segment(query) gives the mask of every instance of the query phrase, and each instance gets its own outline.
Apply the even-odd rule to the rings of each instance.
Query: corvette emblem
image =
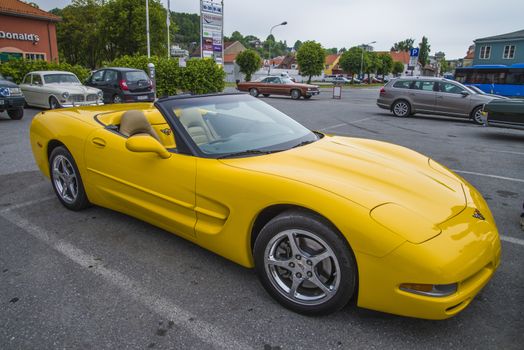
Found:
[[[166,128],[159,130],[166,135],[168,136],[171,135],[172,131],[170,128]]]
[[[475,210],[472,216],[475,218],[482,220],[485,220],[485,218],[482,214],[478,209],[475,209]]]

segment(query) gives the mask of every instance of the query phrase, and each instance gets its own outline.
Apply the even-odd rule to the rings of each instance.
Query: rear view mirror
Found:
[[[131,136],[127,139],[126,144],[127,149],[133,152],[150,152],[157,153],[161,158],[166,159],[171,157],[171,153],[168,152],[156,139],[151,136],[147,135],[137,135],[135,136]]]

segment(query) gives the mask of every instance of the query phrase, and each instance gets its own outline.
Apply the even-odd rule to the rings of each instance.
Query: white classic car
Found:
[[[26,74],[20,86],[20,87],[25,96],[27,105],[37,107],[53,109],[63,107],[68,107],[92,105],[103,105],[103,94],[100,89],[84,86],[79,80],[76,75],[70,72],[60,71],[36,71]]]

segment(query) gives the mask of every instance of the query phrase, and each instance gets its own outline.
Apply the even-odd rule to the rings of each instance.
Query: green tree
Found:
[[[297,40],[294,45],[293,48],[296,51],[298,51],[302,45],[303,44],[302,41],[298,40]]]
[[[450,71],[450,65],[448,61],[444,58],[443,58],[439,60],[440,71],[440,75],[442,75],[442,74]]]
[[[105,57],[103,34],[100,29],[100,18],[102,11],[102,7],[98,0],[74,0],[71,5],[67,6],[61,10],[54,10],[56,14],[62,17],[62,21],[57,23],[57,40],[60,57],[71,64],[79,64],[93,68],[97,67]],[[87,21],[86,18],[91,18],[91,21]]]
[[[314,41],[306,41],[300,48],[297,53],[297,61],[302,75],[308,76],[308,83],[310,83],[312,76],[321,74],[324,68],[325,58],[325,52],[321,44]]]
[[[395,76],[397,76],[404,72],[404,65],[403,63],[399,61],[395,61],[394,63],[393,61],[392,72]]]
[[[373,52],[365,52],[364,56],[367,58],[367,65],[365,59],[364,71],[367,73],[368,77],[368,82],[371,83],[371,79],[369,75],[374,74],[376,75],[378,71],[382,68],[382,62],[380,58],[377,53]]]
[[[107,58],[111,60],[118,56],[125,55],[146,54],[147,50],[145,24],[145,2],[142,0],[113,0],[106,3],[103,7],[103,11],[101,15],[101,31],[104,35]],[[166,12],[160,0],[149,0],[149,11],[150,33],[151,54],[158,55],[166,55],[167,50],[166,37],[167,32],[166,17]],[[173,23],[171,28],[173,36],[176,31],[176,27]]]
[[[347,51],[343,53],[339,61],[339,65],[343,70],[345,72],[349,73],[353,78],[354,74],[361,72],[360,71],[361,67],[362,55],[363,51],[362,48],[356,46],[351,48]],[[368,63],[366,54],[364,56],[364,67]]]
[[[240,68],[240,72],[244,73],[246,81],[250,81],[252,74],[256,72],[260,68],[262,61],[259,55],[256,51],[251,49],[248,49],[243,51],[238,54],[236,59],[236,63]]]
[[[419,55],[418,59],[423,68],[426,64],[429,62],[429,58],[430,46],[427,37],[423,36],[421,43],[419,43]]]
[[[409,38],[395,43],[394,44],[391,49],[391,51],[409,51],[413,46],[415,40],[411,38]]]
[[[200,16],[197,14],[171,12],[171,25],[176,24],[178,29],[173,38],[173,42],[177,43],[183,48],[190,50],[199,45],[200,39]]]
[[[382,75],[383,78],[390,73],[391,73],[393,66],[393,61],[392,57],[388,54],[386,53],[382,53],[384,54],[379,54],[378,57],[381,62],[381,64],[380,68],[377,72],[377,73]]]

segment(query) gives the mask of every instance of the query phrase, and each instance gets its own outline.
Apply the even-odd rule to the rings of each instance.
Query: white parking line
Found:
[[[511,243],[517,244],[523,246],[524,246],[524,239],[520,239],[512,237],[501,235],[500,236],[500,240],[505,241]]]
[[[345,123],[341,123],[339,124],[338,124],[324,128],[318,129],[320,131],[325,131],[330,129],[334,129],[344,126],[348,125]]]
[[[524,155],[524,152],[509,151],[499,150],[489,150],[489,151],[501,153],[515,154],[518,155]]]
[[[324,128],[318,129],[318,131],[325,131],[331,129],[335,129],[340,127],[349,125],[368,120],[374,119],[377,117],[367,117],[369,118],[365,118],[354,121],[350,121],[343,123],[338,124]]]
[[[252,349],[252,347],[237,340],[208,322],[198,320],[196,316],[167,299],[155,294],[127,276],[115,270],[105,267],[93,256],[65,241],[58,239],[51,233],[13,212],[12,210],[39,203],[49,198],[40,199],[13,206],[0,212],[0,216],[23,230],[81,267],[101,277],[135,300],[141,303],[153,312],[172,320],[177,325],[186,329],[199,339],[215,348],[234,349]],[[93,267],[88,269],[88,265]]]
[[[475,172],[465,171],[463,170],[451,169],[455,172],[465,174],[474,175],[484,177],[494,178],[499,179],[517,182],[521,182],[524,183],[524,179],[519,179],[515,178],[507,177],[496,175],[487,174]]]

